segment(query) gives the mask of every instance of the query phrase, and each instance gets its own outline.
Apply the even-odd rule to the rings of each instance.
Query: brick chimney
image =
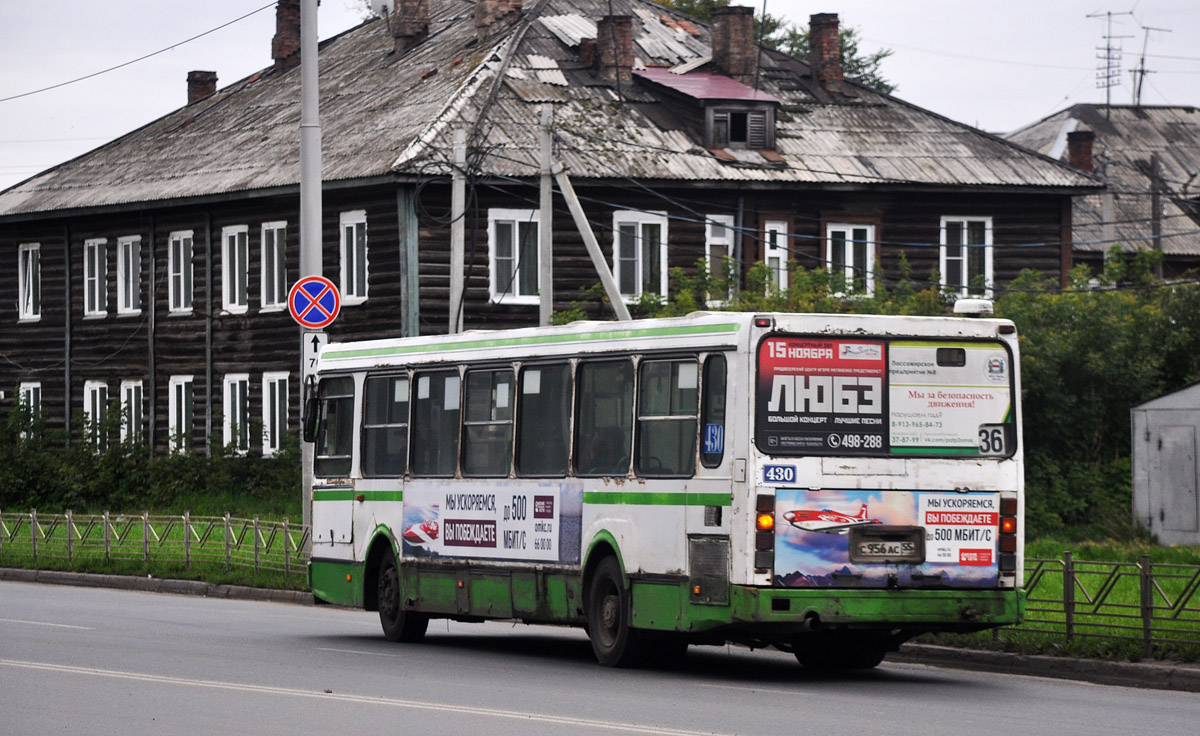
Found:
[[[192,71],[187,74],[188,94],[188,105],[192,104],[214,94],[217,88],[217,73],[212,71]]]
[[[713,64],[728,76],[743,84],[754,86],[758,63],[758,49],[754,41],[753,8],[745,6],[727,6],[713,9],[712,50]]]
[[[300,64],[300,0],[279,0],[277,5],[276,20],[276,32],[272,42],[272,57],[275,61],[274,70],[280,71],[292,68]]]
[[[395,9],[391,16],[390,24],[395,43],[395,52],[400,53],[422,42],[428,35],[430,20],[428,0],[395,0]]]
[[[475,22],[477,38],[481,40],[487,37],[495,27],[504,27],[500,24],[511,25],[520,19],[523,9],[521,0],[477,0],[475,8]]]
[[[840,55],[839,19],[837,14],[824,13],[811,15],[809,39],[810,57],[809,61],[814,79],[824,89],[832,93],[841,93],[844,79]]]
[[[595,44],[595,68],[605,80],[626,82],[632,81],[632,69],[634,61],[632,31],[632,16],[624,15],[604,16],[597,24],[597,36]]]
[[[1071,167],[1089,173],[1094,172],[1093,146],[1095,135],[1093,131],[1083,130],[1078,130],[1067,133],[1068,162]]]

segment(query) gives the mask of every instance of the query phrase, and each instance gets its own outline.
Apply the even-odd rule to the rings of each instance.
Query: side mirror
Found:
[[[317,397],[308,397],[305,402],[303,416],[303,424],[302,437],[305,442],[315,442],[317,437],[319,422],[319,406]]]

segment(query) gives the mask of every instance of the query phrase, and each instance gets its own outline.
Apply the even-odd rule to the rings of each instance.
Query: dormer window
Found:
[[[708,148],[740,148],[760,150],[774,148],[774,121],[773,109],[765,106],[759,109],[744,109],[711,106],[707,108],[708,127]]]

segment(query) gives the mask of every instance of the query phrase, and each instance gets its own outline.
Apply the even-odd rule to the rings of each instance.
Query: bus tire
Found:
[[[620,568],[615,557],[607,556],[599,563],[592,575],[588,585],[587,612],[587,629],[595,656],[600,665],[614,667],[626,667],[638,664],[639,647],[640,639],[630,625],[630,608],[629,593],[624,586]]]
[[[388,551],[380,565],[377,585],[378,609],[380,621],[385,638],[395,642],[415,642],[421,640],[426,632],[429,620],[427,616],[409,611],[405,611],[402,604],[399,570],[394,555]]]

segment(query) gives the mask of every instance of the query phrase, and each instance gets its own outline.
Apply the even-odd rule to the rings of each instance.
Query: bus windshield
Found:
[[[829,455],[844,456],[1011,457],[1015,451],[1014,382],[1011,353],[1003,342],[905,339],[871,339],[773,334],[759,343],[755,443],[762,453],[779,456]]]

